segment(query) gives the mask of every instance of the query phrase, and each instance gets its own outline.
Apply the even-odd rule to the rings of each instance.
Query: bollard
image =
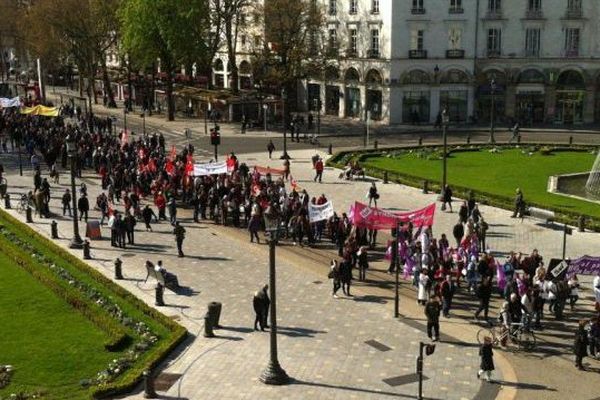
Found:
[[[4,198],[5,205],[5,209],[11,209],[10,196],[11,195],[7,193]]]
[[[426,180],[424,180],[423,184],[423,188],[422,193],[424,194],[428,194],[428,181]]]
[[[423,138],[420,136],[418,140],[418,145],[421,146],[422,146],[423,142]]]
[[[581,232],[585,232],[585,216],[581,215],[578,220],[578,231]]]
[[[218,329],[222,327],[219,325],[219,321],[222,308],[222,304],[218,302],[210,302],[208,305],[208,314],[210,319],[211,317],[211,327],[215,329]]]
[[[332,155],[332,144],[330,143],[328,147],[328,155]]]
[[[470,132],[468,132],[466,142],[467,145],[470,145],[471,140],[471,136]]]
[[[157,283],[156,287],[155,288],[155,305],[158,306],[163,306],[165,305],[163,297],[164,292],[164,288],[161,283]]]
[[[378,148],[378,142],[376,139],[374,142],[374,149],[377,150]]]
[[[156,398],[157,394],[154,387],[154,381],[151,372],[147,370],[146,369],[143,373],[144,387],[144,398]]]
[[[51,238],[54,239],[58,239],[57,223],[54,219],[51,223]]]
[[[521,142],[521,137],[520,133],[517,137],[517,144],[520,144]]]
[[[389,182],[388,176],[388,172],[386,171],[384,171],[383,178],[383,182],[384,184],[388,184]]]
[[[32,214],[32,210],[30,206],[29,205],[26,209],[26,222],[29,223],[33,223]]]
[[[215,337],[213,330],[212,323],[212,321],[210,317],[209,312],[207,312],[204,317],[204,332],[203,336],[208,338]]]
[[[114,272],[114,279],[116,280],[120,280],[124,279],[122,275],[122,260],[121,262],[120,258],[116,258],[114,262],[115,269]]]
[[[572,145],[573,143],[573,136],[570,136],[569,141],[569,145]]]
[[[83,259],[84,259],[88,260],[92,258],[90,252],[90,243],[86,238],[83,243]]]

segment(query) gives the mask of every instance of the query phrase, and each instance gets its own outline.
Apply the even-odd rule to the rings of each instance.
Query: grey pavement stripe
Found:
[[[393,349],[384,344],[376,340],[369,340],[364,342],[366,344],[373,347],[375,347],[374,348],[383,352],[388,351]]]
[[[500,384],[492,382],[488,383],[489,382],[482,381],[479,390],[473,399],[474,400],[485,400],[494,399],[497,397],[500,390]]]
[[[383,379],[383,382],[393,387],[399,386],[416,382],[418,382],[418,375],[415,373],[410,373],[412,374],[403,375],[390,378]],[[427,376],[423,375],[423,379],[424,381],[429,379]]]

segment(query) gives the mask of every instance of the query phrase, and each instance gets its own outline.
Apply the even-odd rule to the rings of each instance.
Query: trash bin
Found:
[[[208,305],[208,313],[207,311],[208,319],[212,327],[212,328],[217,329],[222,327],[219,325],[219,321],[222,308],[222,304],[218,302],[210,302]]]

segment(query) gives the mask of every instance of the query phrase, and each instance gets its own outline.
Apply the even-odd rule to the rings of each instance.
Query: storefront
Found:
[[[561,73],[557,80],[556,89],[555,122],[559,124],[569,125],[574,124],[579,124],[583,122],[583,115],[585,95],[585,84],[583,76],[578,72],[573,70],[569,70]]]
[[[356,118],[361,118],[361,92],[359,87],[357,87],[360,83],[360,76],[358,72],[355,68],[350,68],[345,72],[344,80],[347,86],[344,94],[345,100],[345,117]]]
[[[446,109],[451,122],[463,122],[467,121],[468,111],[468,90],[442,90],[440,93],[440,110]]]
[[[414,90],[416,91],[405,91],[403,96],[402,111],[402,119],[403,123],[409,123],[413,124],[420,123],[428,123],[430,119],[430,92],[424,90],[420,91]]]
[[[380,120],[382,116],[382,103],[383,99],[381,87],[383,80],[381,74],[376,69],[371,69],[366,76],[367,91],[366,92],[366,109],[370,112],[370,116],[372,120]]]
[[[339,108],[340,90],[338,86],[333,86],[327,85],[325,91],[325,113],[328,115],[339,116]]]
[[[516,96],[516,117],[521,126],[529,126],[538,123],[543,123],[545,118],[545,95],[543,90],[522,90],[518,88]]]
[[[492,106],[494,111],[494,122],[501,123],[505,121],[506,97],[506,75],[502,72],[498,70],[489,70],[478,77],[478,82],[476,98],[477,112],[475,118],[476,122],[483,123],[489,123],[491,119]],[[491,84],[493,80],[494,85]]]
[[[320,90],[321,86],[319,84],[309,83],[307,89],[308,94],[307,92],[308,99],[307,97],[308,105],[308,110],[313,111],[317,111],[318,107],[318,102],[320,99]]]

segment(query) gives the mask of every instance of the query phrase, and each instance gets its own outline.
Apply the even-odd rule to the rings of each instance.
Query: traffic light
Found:
[[[220,133],[217,126],[214,128],[210,130],[210,135],[211,145],[216,146],[220,145]]]

